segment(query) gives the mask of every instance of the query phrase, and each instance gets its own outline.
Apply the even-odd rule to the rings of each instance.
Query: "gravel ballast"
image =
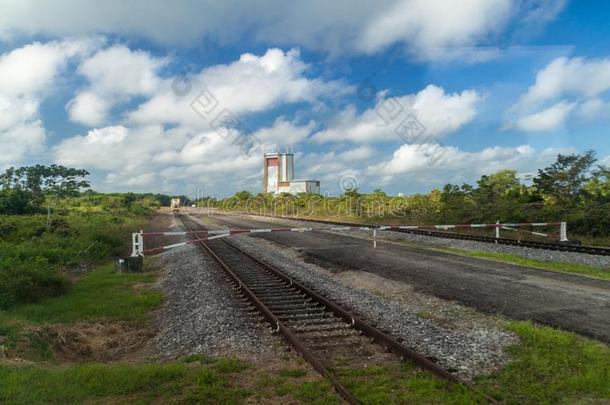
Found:
[[[276,353],[279,339],[271,334],[265,324],[257,324],[252,316],[247,314],[244,306],[233,293],[232,286],[210,258],[193,245],[171,250],[157,256],[155,266],[162,268],[164,272],[160,280],[161,287],[167,298],[157,317],[157,334],[153,341],[154,351],[162,358],[174,358],[193,353],[212,355],[238,356],[242,358],[254,358]],[[178,226],[172,230],[181,230]]]
[[[318,266],[304,262],[295,250],[285,248],[263,239],[244,236],[230,238],[236,244],[309,286],[323,295],[353,311],[358,315],[376,324],[380,329],[389,331],[393,336],[404,339],[404,343],[423,354],[437,359],[442,366],[467,379],[496,370],[508,360],[504,349],[509,345],[517,342],[517,338],[510,333],[499,328],[495,319],[450,302],[416,293],[406,287],[397,289],[394,281],[391,288],[384,288],[378,280],[372,280],[373,286],[383,291],[372,291],[365,288],[356,288],[358,283],[365,285],[371,280],[365,280],[361,274],[344,274],[339,277]],[[404,294],[408,295],[407,299],[400,299]]]

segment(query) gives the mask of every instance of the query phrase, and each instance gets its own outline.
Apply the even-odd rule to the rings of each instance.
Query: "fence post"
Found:
[[[132,233],[132,250],[131,257],[134,257],[138,255],[138,233]]]
[[[144,248],[145,250],[144,243],[144,239],[143,235],[144,231],[142,230],[141,229],[139,234],[140,242],[140,256],[143,256],[144,254]]]
[[[560,241],[562,242],[566,242],[568,241],[567,234],[567,222],[561,222],[560,225]]]
[[[376,241],[377,230],[375,227],[373,230],[373,248],[376,248],[377,246],[377,239]]]

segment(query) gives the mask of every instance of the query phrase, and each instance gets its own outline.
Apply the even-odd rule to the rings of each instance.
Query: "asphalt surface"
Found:
[[[450,299],[488,313],[500,313],[515,319],[527,319],[583,334],[610,343],[610,282],[569,274],[553,272],[465,257],[378,241],[377,249],[373,249],[371,241],[359,238],[315,231],[302,233],[290,232],[267,233],[241,237],[263,238],[300,251],[306,260],[322,266],[333,272],[349,271],[365,271],[410,284],[418,291],[445,299]],[[264,228],[281,226],[275,223],[243,217],[229,216],[218,213],[206,218],[220,225],[232,228]]]

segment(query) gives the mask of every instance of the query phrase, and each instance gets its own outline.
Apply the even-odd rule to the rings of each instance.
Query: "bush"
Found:
[[[6,309],[17,303],[25,303],[32,302],[45,297],[57,296],[63,293],[69,288],[69,282],[56,271],[50,268],[46,259],[38,257],[28,262],[21,262],[17,260],[8,258],[0,262],[0,309]]]
[[[0,224],[0,238],[4,237],[8,237],[13,234],[17,230],[17,226],[15,224],[11,223],[4,223]]]
[[[131,232],[142,228],[143,222],[157,203],[155,199],[138,197],[133,201],[132,197],[125,199],[120,195],[92,195],[90,193],[81,197],[71,197],[53,200],[50,219],[45,213],[33,215],[0,215],[0,309],[63,293],[68,284],[61,275],[64,269],[77,268],[89,268],[101,262],[128,252]],[[113,209],[111,213],[105,212],[105,208],[114,204],[118,201],[129,201],[129,206]]]
[[[29,191],[18,189],[2,189],[0,192],[0,215],[19,215],[41,211],[42,198]]]

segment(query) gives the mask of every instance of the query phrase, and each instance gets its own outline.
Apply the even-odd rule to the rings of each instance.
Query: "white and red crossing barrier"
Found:
[[[248,229],[225,229],[190,231],[140,232],[132,234],[132,256],[138,256],[152,253],[156,253],[175,248],[202,241],[217,239],[234,235],[250,233],[249,234],[276,232],[294,232],[327,231],[368,230],[373,232],[373,247],[377,246],[377,232],[384,230],[403,229],[407,230],[426,229],[446,230],[460,228],[496,228],[496,238],[499,238],[499,230],[502,229],[514,231],[519,231],[515,228],[531,227],[560,226],[559,236],[561,241],[567,241],[567,222],[553,222],[551,223],[512,223],[478,224],[434,225],[426,226],[414,225],[384,226],[363,226],[303,227],[288,228],[288,227]],[[144,236],[185,236],[188,235],[194,235],[196,239],[149,249],[144,249]],[[546,237],[556,236],[545,233],[530,231],[524,231],[534,235]],[[203,238],[199,235],[205,235]]]
[[[187,241],[160,247],[148,249],[144,249],[138,254],[141,255],[155,253],[157,253],[175,248],[184,246],[202,241],[217,239],[222,237],[229,236],[228,234],[223,234],[219,235],[205,238],[199,238]]]
[[[141,231],[132,235],[132,256],[136,256],[153,253],[157,253],[174,248],[180,247],[201,241],[211,240],[229,236],[248,233],[253,234],[257,233],[280,232],[295,232],[324,231],[333,231],[359,229],[364,230],[372,230],[373,228],[364,226],[352,227],[323,227],[318,228],[308,227],[286,228],[270,228],[248,229],[225,229],[211,230],[189,231],[146,232]],[[147,249],[144,248],[144,236],[185,236],[187,235],[195,235],[196,239],[155,248]],[[203,234],[213,236],[202,237],[198,236]]]
[[[302,228],[272,228],[250,229],[223,229],[211,230],[189,231],[180,231],[158,232],[142,232],[142,235],[147,236],[175,236],[195,234],[204,234],[213,235],[226,234],[226,236],[237,234],[246,233],[262,233],[267,232],[290,231],[302,232],[303,231],[310,231],[314,228],[300,227]]]
[[[189,231],[146,232],[142,231],[132,234],[132,256],[137,256],[149,253],[157,253],[162,251],[184,246],[188,244],[196,243],[202,241],[211,240],[238,234],[249,233],[280,232],[278,231],[292,231],[297,232],[312,231],[314,228],[302,227],[300,228],[276,228],[254,229],[225,229],[211,230]],[[144,249],[144,236],[184,236],[186,235],[195,235],[196,239],[169,245],[148,249]],[[200,237],[201,234],[213,236]]]
[[[525,232],[534,235],[544,237],[554,237],[559,236],[559,241],[567,241],[567,222],[529,223],[498,223],[492,224],[467,224],[445,225],[417,226],[395,226],[389,228],[410,230],[419,229],[430,229],[441,230],[473,228],[496,228],[496,238],[500,238],[499,231],[500,229]],[[553,234],[524,230],[519,230],[514,228],[537,227],[544,227],[546,226],[559,226],[560,228],[559,233]],[[380,227],[377,229],[388,229],[388,227]]]
[[[558,226],[562,224],[562,222],[552,222],[548,223],[505,223],[483,224],[463,224],[441,225],[422,225],[424,226],[417,225],[413,226],[409,225],[396,226],[392,226],[389,228],[410,229],[436,229],[443,230],[459,228],[501,228],[508,227],[512,228],[519,227],[531,227],[554,226]]]

